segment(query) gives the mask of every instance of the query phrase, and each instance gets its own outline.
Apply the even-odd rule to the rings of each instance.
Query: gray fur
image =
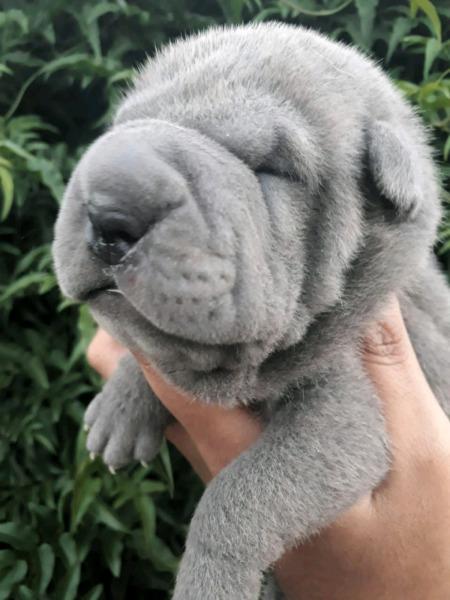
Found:
[[[389,467],[388,446],[376,394],[360,364],[359,341],[364,328],[380,313],[390,292],[398,293],[412,340],[428,378],[445,409],[450,412],[450,371],[445,359],[450,337],[450,296],[431,252],[440,215],[439,190],[426,135],[421,122],[379,68],[358,52],[306,29],[276,24],[211,30],[167,47],[141,69],[133,87],[120,104],[112,127],[88,149],[71,178],[56,226],[54,257],[59,282],[65,295],[87,301],[98,322],[131,349],[144,355],[172,382],[204,402],[255,406],[268,424],[259,441],[211,481],[192,520],[174,595],[175,600],[257,600],[263,573],[290,547],[320,530],[382,480]],[[130,357],[87,410],[88,448],[116,468],[134,458],[149,460],[156,451],[168,418]],[[87,209],[124,215],[140,239],[120,262],[110,267],[91,252],[85,240]]]
[[[122,358],[117,369],[106,383],[103,389],[90,404],[85,414],[84,421],[87,428],[89,428],[88,449],[91,453],[102,455],[107,465],[117,468],[135,460],[145,463],[153,459],[160,447],[164,430],[170,421],[169,413],[155,397],[142,374],[141,370],[131,354]]]

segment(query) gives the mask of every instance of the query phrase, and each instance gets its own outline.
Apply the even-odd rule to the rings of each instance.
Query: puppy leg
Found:
[[[184,556],[181,563],[173,600],[258,600],[261,589],[262,573],[281,556],[286,549],[304,540],[331,522],[379,483],[389,468],[384,427],[375,393],[362,371],[348,370],[329,375],[322,384],[307,387],[281,407],[256,444],[236,459],[211,482],[201,500],[191,523]]]
[[[164,430],[170,419],[170,415],[153,393],[135,360],[130,354],[121,359],[117,369],[101,391],[92,401],[88,407],[84,419],[85,425],[89,430],[87,441],[87,448],[92,453],[102,455],[104,461],[112,470],[121,467],[134,460],[145,462],[152,460],[160,448]]]

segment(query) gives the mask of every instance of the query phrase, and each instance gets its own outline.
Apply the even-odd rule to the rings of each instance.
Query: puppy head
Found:
[[[295,236],[295,226],[286,222],[285,241],[280,244],[280,261],[275,260],[278,250],[274,248],[274,229],[278,231],[289,217],[285,209],[275,225],[258,178],[250,168],[222,146],[192,130],[156,120],[149,120],[138,124],[120,126],[98,139],[88,150],[77,167],[68,186],[56,225],[53,251],[56,271],[61,288],[66,295],[88,303],[96,315],[116,315],[121,303],[160,332],[202,344],[234,344],[279,339],[286,331],[296,308],[299,284],[289,277],[289,266],[282,254]],[[302,259],[295,244],[296,260]]]
[[[187,364],[202,371],[222,368],[225,359],[233,375],[252,372],[252,376],[240,380],[241,400],[251,399],[260,364],[272,353],[282,357],[266,370],[266,381],[281,381],[284,348],[294,349],[291,355],[310,350],[314,361],[326,345],[334,345],[371,313],[375,303],[392,291],[401,289],[429,254],[440,212],[434,171],[420,125],[405,104],[378,72],[372,72],[377,90],[376,117],[368,110],[370,103],[364,91],[343,86],[339,102],[328,101],[329,87],[320,88],[320,76],[313,84],[293,70],[296,79],[281,86],[272,54],[268,76],[262,78],[256,65],[250,73],[257,83],[239,79],[242,70],[233,68],[233,86],[215,93],[208,61],[196,85],[171,89],[169,84],[153,86],[158,98],[135,93],[119,112],[115,127],[90,146],[71,177],[56,226],[54,250],[56,274],[65,295],[88,302],[98,322],[128,345],[155,359],[166,353],[168,371],[175,358],[167,349],[185,348]],[[226,389],[230,400],[237,397],[233,379],[225,377],[226,387],[216,387],[216,400]],[[271,78],[277,81],[276,90],[260,88]],[[292,90],[301,90],[302,97],[292,97]],[[286,53],[282,53],[280,65],[286,64]],[[320,66],[326,72],[328,62]]]

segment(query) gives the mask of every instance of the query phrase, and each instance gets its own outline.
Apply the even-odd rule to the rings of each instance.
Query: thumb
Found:
[[[446,416],[433,393],[419,364],[403,320],[397,299],[392,299],[381,318],[368,330],[363,347],[363,363],[376,389],[386,421],[386,425],[393,450],[393,472],[402,473],[416,461],[423,459],[428,460],[438,447],[450,445],[450,425]]]

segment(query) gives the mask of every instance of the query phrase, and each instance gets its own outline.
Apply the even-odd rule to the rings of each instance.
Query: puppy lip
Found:
[[[96,299],[100,294],[111,292],[109,293],[116,293],[121,294],[117,287],[114,283],[110,283],[96,288],[94,288],[86,291],[79,295],[79,300],[82,302],[89,302]]]

